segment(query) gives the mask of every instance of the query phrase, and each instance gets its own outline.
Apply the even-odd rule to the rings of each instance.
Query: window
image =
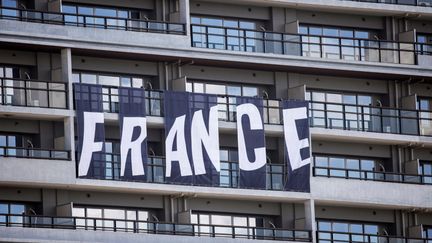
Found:
[[[315,169],[315,175],[320,176],[340,177],[357,178],[378,180],[383,179],[383,175],[378,172],[383,170],[383,162],[379,160],[362,158],[349,158],[334,156],[326,156],[316,155],[313,156]]]
[[[345,242],[351,241],[356,242],[369,242],[368,239],[369,238],[371,242],[378,242],[378,237],[375,236],[379,234],[379,232],[384,231],[386,227],[375,223],[350,222],[336,221],[318,220],[317,222],[318,238],[318,242],[330,242],[330,240],[334,241],[334,242],[338,241]],[[371,235],[370,238],[365,235]],[[351,233],[351,236],[348,234]]]
[[[374,36],[375,32],[373,31],[360,29],[339,27],[307,25],[303,24],[299,26],[299,33],[304,36],[301,37],[302,44],[303,56],[319,57],[335,59],[356,60],[364,60],[364,53],[361,53],[359,46],[359,41],[354,40],[356,39],[367,40]]]
[[[105,144],[105,179],[117,179],[117,181],[120,177],[120,142],[106,141]]]
[[[191,16],[191,23],[196,25],[192,25],[192,31],[193,47],[201,47],[215,49],[237,50],[255,52],[260,50],[257,49],[262,49],[258,43],[259,42],[263,42],[254,38],[263,38],[261,33],[254,31],[264,24],[259,22],[248,20],[231,18],[229,19],[220,17]]]
[[[119,112],[119,94],[118,87],[125,87],[142,88],[149,83],[151,83],[152,77],[149,76],[145,77],[140,77],[128,75],[122,75],[102,74],[79,72],[74,72],[72,78],[73,82],[82,83],[95,84],[99,84],[103,85],[102,91],[103,95],[103,108],[105,112]],[[161,111],[161,105],[159,100],[160,96],[158,92],[149,91],[149,96],[156,99],[151,101],[147,106],[147,107],[151,108],[146,111],[153,115],[160,115]]]
[[[15,216],[10,216],[8,220],[10,222],[8,223],[17,224],[22,224],[24,219],[23,217],[16,215],[22,215],[26,214],[29,207],[27,205],[20,203],[19,203],[0,202],[0,214],[12,214]],[[6,216],[0,215],[0,223],[5,223],[8,221],[7,220]]]
[[[78,228],[93,229],[93,228],[100,229],[104,228],[105,230],[130,231],[134,230],[134,221],[149,221],[149,211],[140,209],[107,208],[90,207],[81,206],[73,207],[72,214],[73,217],[80,217],[76,219],[76,224]],[[139,222],[137,226],[139,230],[145,230],[148,228],[148,224],[144,222]]]
[[[236,149],[221,148],[220,151],[220,158],[221,164],[220,179],[219,177],[220,182],[220,186],[225,187],[234,187],[234,188],[238,187],[239,180],[238,153]]]
[[[381,122],[381,120],[373,119],[374,117],[367,115],[371,113],[375,114],[378,108],[374,108],[364,107],[373,105],[374,98],[372,95],[326,91],[306,91],[306,100],[311,101],[309,104],[309,114],[311,126],[335,129],[362,130],[381,129],[381,125],[373,122]]]
[[[219,119],[225,121],[236,121],[236,97],[233,96],[259,97],[259,89],[258,87],[238,85],[237,84],[200,82],[198,81],[189,81],[186,85],[186,91],[190,92],[199,93],[203,93],[219,95],[222,97],[218,97]],[[268,114],[265,110],[263,114]],[[269,119],[266,116],[266,121]],[[279,115],[279,113],[276,114]]]
[[[421,135],[432,135],[432,98],[420,97],[422,98],[418,98],[418,107],[420,111],[419,116],[420,114],[420,131]]]
[[[237,235],[241,235],[245,237],[254,233],[253,227],[262,227],[265,221],[271,220],[272,219],[260,216],[235,215],[219,214],[204,213],[198,212],[193,212],[191,216],[191,224],[200,224],[200,226],[195,226],[195,232],[198,232],[199,235],[207,235],[213,233],[211,227],[206,225],[214,225],[214,234],[222,234],[228,236],[234,233]],[[238,226],[233,233],[231,226]]]
[[[422,161],[420,161],[420,174],[423,175],[423,183],[430,184],[432,184],[432,162]],[[431,235],[432,237],[432,234]]]
[[[203,93],[221,95],[238,96],[255,97],[259,97],[259,91],[258,87],[246,86],[233,84],[201,82],[197,81],[188,81],[186,85],[186,91],[190,92],[199,93]]]
[[[24,152],[21,150],[17,151],[17,147],[22,147],[21,138],[21,136],[13,135],[4,135],[0,134],[0,157],[3,156],[15,156],[19,155],[20,152]]]
[[[418,51],[420,51],[420,54],[431,54],[432,52],[432,34],[417,34],[417,43],[419,43],[417,46]]]
[[[139,22],[135,22],[127,19],[139,19],[141,14],[146,18],[150,18],[150,12],[137,10],[125,9],[112,7],[100,6],[81,5],[63,4],[62,7],[62,12],[66,14],[65,19],[66,24],[91,26],[104,28],[105,27],[117,29],[126,27],[127,21],[132,21],[128,26],[136,27],[141,24]]]
[[[18,8],[18,5],[17,0],[0,0],[0,6],[8,8]],[[9,9],[2,9],[4,8],[0,9],[0,12],[2,16],[13,18],[18,16],[18,12],[17,10]]]
[[[0,89],[0,104],[5,104],[9,105],[13,104],[18,103],[18,100],[21,100],[25,98],[24,91],[23,89],[16,89],[13,87],[19,86],[23,84],[23,82],[17,82],[12,79],[18,78],[20,77],[20,70],[18,67],[2,66],[0,64],[0,85],[2,85],[3,89]],[[11,79],[7,79],[7,78],[11,78]]]
[[[432,239],[432,226],[428,226],[424,225],[423,227],[424,233],[423,231],[423,235],[425,239]]]

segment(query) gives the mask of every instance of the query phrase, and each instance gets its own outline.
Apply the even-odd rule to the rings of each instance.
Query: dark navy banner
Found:
[[[219,180],[220,163],[219,156],[219,144],[218,121],[217,99],[216,95],[190,93],[184,92],[164,91],[165,108],[166,154],[166,175],[167,181],[184,184],[207,185],[219,185]]]
[[[105,136],[102,97],[102,85],[74,83],[75,106],[77,114],[78,147],[79,162],[78,169],[78,176],[85,178],[105,178],[105,163],[104,146]]]
[[[266,189],[266,150],[263,117],[263,101],[261,98],[243,97],[236,97],[237,105],[236,109],[237,127],[238,152],[240,173],[240,187],[243,188]]]
[[[127,180],[133,180],[146,181],[148,159],[147,150],[147,136],[146,113],[145,90],[140,88],[119,87],[119,111],[121,138],[121,144],[120,148],[121,152],[120,165],[120,177]]]
[[[299,191],[306,192],[310,192],[310,164],[311,160],[310,147],[308,113],[308,101],[282,101],[284,134],[285,144],[285,155],[287,167],[287,181],[285,186],[285,190]]]

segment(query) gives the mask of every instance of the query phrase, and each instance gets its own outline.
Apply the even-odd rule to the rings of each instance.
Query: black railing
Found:
[[[310,127],[320,127],[334,129],[351,130],[358,131],[384,133],[423,136],[432,136],[432,112],[428,111],[410,110],[391,108],[367,106],[334,103],[316,102],[309,102],[309,111]]]
[[[60,160],[69,160],[71,159],[70,155],[70,151],[46,149],[34,148],[11,147],[0,146],[0,157],[5,157],[26,158],[37,159]]]
[[[333,129],[337,129],[368,132],[385,133],[421,136],[432,136],[432,111],[426,111],[392,108],[356,105],[336,103],[320,102],[311,101],[309,104],[309,118],[311,127],[319,127]],[[281,100],[273,99],[263,99],[263,118],[264,124],[279,125],[283,124],[283,119],[281,105]],[[219,121],[236,122],[236,118],[237,96],[225,96],[219,95],[217,103],[218,105]],[[146,111],[148,116],[164,116],[163,91],[155,90],[146,90]],[[118,87],[103,86],[103,106],[105,112],[118,112]]]
[[[46,81],[32,80],[9,78],[0,78],[0,104],[3,105],[20,106],[49,108],[68,109],[68,91],[66,83]]]
[[[149,156],[146,170],[147,172],[145,182],[153,183],[170,184],[220,187],[237,188],[250,189],[240,186],[240,171],[237,162],[227,161],[221,161],[221,170],[219,178],[219,183],[211,185],[207,184],[200,184],[196,182],[186,183],[172,182],[166,179],[165,174],[166,166],[164,157],[158,156]],[[140,180],[134,180],[125,178],[120,176],[120,171],[121,165],[120,158],[120,154],[112,153],[102,153],[100,156],[96,155],[93,156],[94,160],[90,169],[90,175],[85,178],[107,180],[121,181],[144,182]],[[286,167],[282,164],[267,164],[265,176],[266,178],[266,190],[284,190],[284,186],[286,179]],[[77,163],[78,163],[80,156],[77,151]]]
[[[432,0],[342,0],[345,1],[366,2],[367,3],[376,3],[391,4],[404,5],[415,6],[428,7],[432,7]]]
[[[353,38],[346,38],[327,36],[321,36],[267,32],[248,29],[244,29],[227,27],[201,25],[191,24],[192,42],[192,46],[195,47],[250,52],[269,53],[300,56],[306,56],[324,58],[362,61],[407,64],[417,64],[417,55],[432,55],[432,44],[400,42],[380,40],[376,40]]]
[[[172,34],[185,35],[186,33],[185,28],[185,24],[179,23],[174,23],[150,20],[133,19],[113,17],[109,17],[77,14],[41,11],[35,10],[28,10],[4,7],[0,7],[0,19],[9,19],[21,21],[33,22],[49,24],[66,25],[70,26],[87,27],[122,30],[128,31],[147,32]]]
[[[324,242],[328,243],[329,242],[333,243],[333,242],[337,243],[348,242],[356,242],[373,243],[382,242],[389,243],[393,242],[404,243],[431,243],[432,239],[411,238],[400,236],[377,235],[369,234],[351,233],[345,232],[323,231],[317,231],[316,234],[317,238],[317,242]]]
[[[237,96],[219,95],[218,98],[218,104],[219,120],[224,121],[232,122],[236,122],[236,118]],[[282,100],[270,99],[264,99],[262,104],[263,112],[263,120],[265,124],[273,124],[278,125],[282,124],[282,111],[280,101]]]
[[[424,175],[418,174],[416,175],[412,174],[408,174],[389,172],[385,172],[366,170],[339,168],[325,167],[313,166],[313,176],[320,177],[337,178],[352,179],[365,180],[387,182],[400,183],[419,184],[432,185],[432,175]]]
[[[156,116],[160,117],[163,116],[163,106],[164,108],[163,99],[163,91],[157,90],[145,90],[145,95],[146,115],[151,116]],[[113,113],[119,113],[119,87],[115,86],[108,86],[104,85],[102,88],[103,100],[103,108],[104,112]]]
[[[272,228],[246,227],[240,226],[207,225],[205,224],[188,224],[144,221],[115,219],[109,219],[82,217],[57,217],[33,215],[0,214],[0,226],[7,227],[19,227],[61,229],[100,231],[125,232],[136,233],[159,234],[164,234],[190,236],[223,237],[262,240],[302,241],[307,242],[312,241],[311,232],[306,230],[295,230]]]

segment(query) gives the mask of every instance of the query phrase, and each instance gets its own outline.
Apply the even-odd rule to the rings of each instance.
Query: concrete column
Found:
[[[56,214],[56,194],[55,190],[49,189],[42,189],[42,201],[43,211],[43,215],[50,216],[55,216]]]
[[[37,79],[41,80],[48,81],[51,79],[51,64],[50,55],[51,54],[38,52],[36,55],[37,57],[37,77],[30,77],[33,79]]]
[[[271,8],[272,18],[272,25],[271,27],[272,31],[279,32],[284,32],[285,30],[285,9],[283,8],[273,7]]]
[[[179,0],[179,18],[180,22],[186,24],[186,30],[187,36],[191,37],[190,36],[190,1],[188,0]]]
[[[73,100],[72,73],[72,58],[71,49],[69,48],[65,48],[61,50],[61,68],[62,66],[61,77],[62,81],[68,84],[68,99],[69,109],[72,110],[73,108]]]
[[[316,219],[315,212],[315,204],[313,199],[311,199],[304,202],[305,216],[305,229],[307,230],[311,230],[312,232],[312,238],[313,242],[316,242],[316,224],[315,217]]]
[[[295,228],[295,208],[293,204],[283,203],[281,205],[281,227],[284,228],[290,229],[291,228]]]
[[[65,150],[69,150],[70,152],[71,161],[75,162],[75,142],[74,123],[74,118],[73,116],[69,116],[69,117],[64,118],[64,142]]]
[[[69,117],[64,118],[64,127],[65,145],[65,149],[71,151],[71,157],[72,161],[75,161],[75,140],[74,127],[73,96],[72,73],[72,56],[70,48],[65,48],[61,50],[61,77],[63,82],[67,83],[68,91],[68,102],[70,113]]]
[[[275,72],[275,94],[276,98],[280,98],[284,99],[288,98],[288,77],[287,73],[283,72]]]

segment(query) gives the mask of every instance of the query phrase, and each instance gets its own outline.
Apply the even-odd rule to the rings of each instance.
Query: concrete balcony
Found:
[[[3,240],[10,242],[25,242],[30,241],[56,242],[64,240],[82,242],[166,242],[170,241],[177,242],[200,242],[204,239],[210,242],[249,242],[253,241],[262,242],[311,242],[312,237],[310,231],[274,229],[247,227],[202,225],[140,221],[73,217],[50,217],[35,215],[30,216],[18,215],[0,215],[0,232]]]
[[[432,209],[432,186],[426,185],[394,183],[337,178],[311,177],[311,193],[286,191],[259,190],[221,187],[211,187],[184,185],[138,182],[92,179],[82,179],[76,178],[75,162],[58,160],[34,160],[18,158],[5,158],[0,160],[0,185],[40,187],[74,190],[89,190],[105,192],[146,193],[161,195],[172,195],[178,193],[182,193],[199,197],[233,200],[250,200],[286,202],[295,202],[300,203],[312,199],[321,204],[332,204],[344,206],[368,206],[392,208],[421,208]]]
[[[432,187],[428,185],[393,183],[373,181],[367,181],[348,179],[316,177],[311,177],[311,197],[315,199],[317,203],[324,204],[351,206],[359,206],[395,208],[432,208]]]
[[[428,57],[428,55],[418,55],[413,43],[409,44],[392,44],[382,49],[383,53],[377,52],[375,47],[369,47],[370,51],[363,61],[314,57],[316,53],[311,56],[304,56],[297,54],[289,55],[274,53],[245,52],[191,47],[191,36],[159,33],[127,31],[109,28],[88,28],[69,25],[19,21],[12,19],[0,19],[0,41],[13,44],[61,48],[71,48],[86,52],[110,52],[125,55],[133,55],[137,58],[163,58],[167,60],[177,60],[188,61],[193,60],[196,65],[226,65],[242,67],[255,67],[259,65],[265,69],[305,72],[328,72],[332,70],[332,74],[343,73],[348,73],[354,74],[363,73],[372,77],[385,76],[389,78],[397,78],[408,76],[423,78],[432,76],[432,68],[428,65],[421,66],[412,64],[424,59],[419,57]],[[385,62],[373,62],[377,58],[381,61],[385,59]],[[309,43],[311,47],[317,43]],[[380,53],[384,55],[379,57]]]

